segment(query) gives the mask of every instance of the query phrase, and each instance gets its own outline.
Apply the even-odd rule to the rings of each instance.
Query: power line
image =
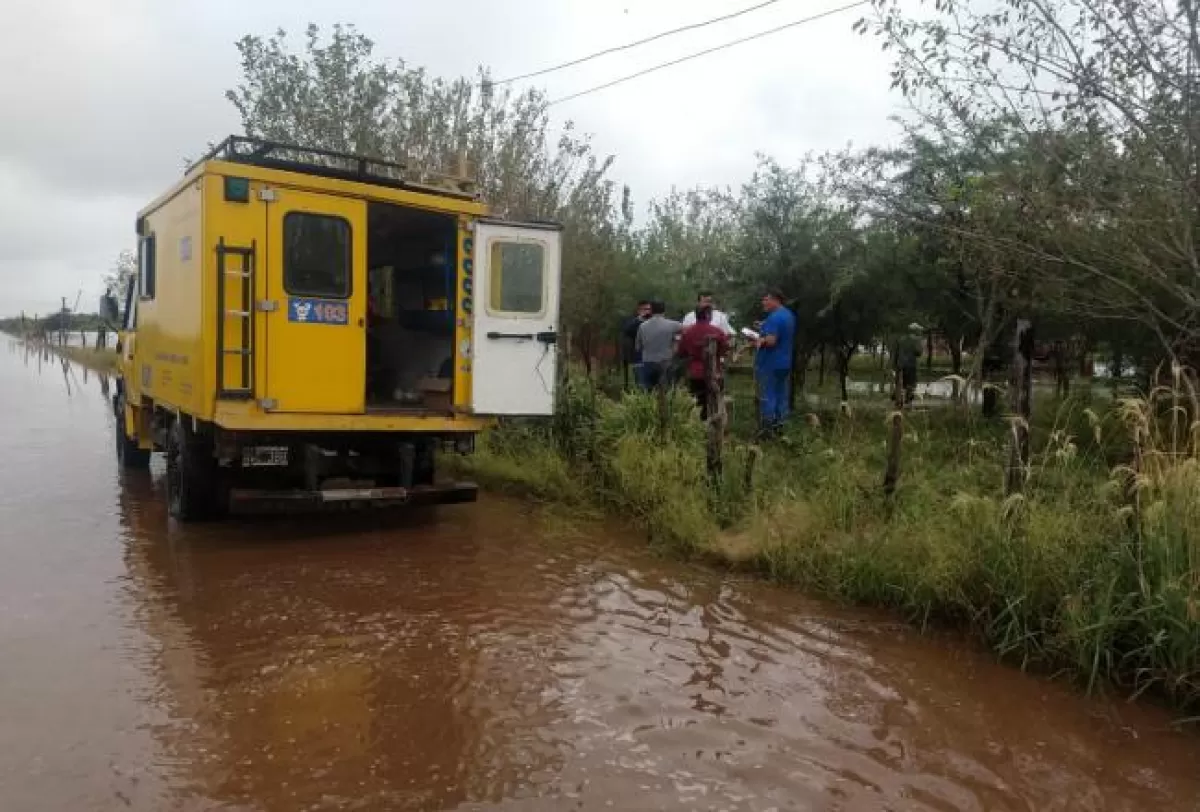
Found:
[[[780,0],[767,0],[756,5],[735,12],[672,29],[637,41],[599,51],[586,56],[539,70],[494,82],[497,86],[539,76],[583,63],[600,57],[632,48],[680,33],[701,28],[741,16],[780,2]]]
[[[675,59],[599,85],[548,102],[546,106],[552,106],[618,85],[636,78],[707,55],[823,18],[869,4],[872,0],[860,0],[821,13],[716,46]]]

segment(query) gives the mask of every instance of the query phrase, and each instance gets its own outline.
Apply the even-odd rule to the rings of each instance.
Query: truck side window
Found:
[[[490,292],[488,306],[490,311],[532,315],[540,314],[544,310],[545,268],[544,245],[537,242],[495,240],[490,243],[490,260],[489,269],[491,276]]]
[[[135,279],[130,279],[125,292],[125,305],[123,313],[123,324],[126,331],[133,330],[136,325],[136,321],[137,283]]]
[[[156,275],[156,238],[153,234],[141,239],[139,243],[139,269],[138,280],[140,297],[144,299],[154,299],[155,295]]]
[[[285,216],[283,225],[284,245],[284,287],[288,294],[329,298],[348,298],[352,291],[351,282],[352,250],[350,225],[345,219],[332,216],[298,212],[291,212]]]

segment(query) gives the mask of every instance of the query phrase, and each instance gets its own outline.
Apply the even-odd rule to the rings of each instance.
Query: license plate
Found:
[[[261,467],[284,466],[288,465],[288,448],[284,446],[259,446],[255,447],[244,447],[242,453],[242,467]]]
[[[378,489],[367,488],[359,489],[347,488],[345,489],[328,489],[320,492],[322,500],[326,502],[334,502],[368,500],[374,500],[384,497],[385,491]]]

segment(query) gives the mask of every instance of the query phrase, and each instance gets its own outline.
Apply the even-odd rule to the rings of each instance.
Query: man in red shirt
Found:
[[[718,382],[722,373],[723,361],[729,350],[729,338],[725,331],[712,323],[712,305],[703,305],[695,310],[696,322],[684,330],[678,340],[677,355],[686,360],[689,389],[697,399],[702,420],[708,420],[708,390],[705,375],[705,350],[709,337],[716,340]]]

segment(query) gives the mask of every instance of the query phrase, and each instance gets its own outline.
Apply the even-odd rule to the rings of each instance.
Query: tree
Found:
[[[989,131],[1000,125],[1008,136],[1007,147],[1019,142],[1025,162],[1004,161],[995,186],[1009,202],[1020,202],[1021,226],[999,233],[974,233],[1021,265],[1038,269],[1062,312],[1084,318],[1134,326],[1157,341],[1162,353],[1195,366],[1200,357],[1200,124],[1197,72],[1200,68],[1200,27],[1196,0],[1170,4],[1123,0],[936,0],[933,14],[906,11],[897,0],[874,0],[874,18],[858,22],[862,30],[873,29],[897,55],[892,80],[912,100],[925,130],[946,135],[1002,158]]]
[[[655,298],[683,307],[691,307],[700,289],[712,289],[725,301],[731,302],[736,313],[739,304],[740,280],[733,265],[735,245],[738,235],[737,202],[729,192],[712,189],[697,189],[686,192],[674,191],[665,198],[651,203],[649,220],[638,236],[636,243],[636,263],[638,270],[634,283],[640,297]]]
[[[471,172],[483,198],[497,215],[515,218],[553,219],[564,223],[562,322],[565,330],[579,338],[575,343],[588,363],[601,335],[615,331],[618,305],[615,290],[621,279],[619,255],[622,230],[629,227],[628,191],[620,204],[608,174],[613,158],[596,156],[587,137],[578,135],[569,122],[557,137],[551,133],[546,99],[542,91],[495,88],[485,70],[473,78],[441,79],[405,65],[403,61],[376,58],[373,42],[350,26],[335,26],[326,41],[316,25],[310,25],[298,53],[282,30],[270,37],[246,36],[239,41],[243,78],[226,96],[238,110],[246,134],[272,140],[353,153],[402,163],[414,179]]]
[[[137,269],[137,256],[132,250],[122,250],[115,259],[112,266],[103,276],[105,292],[116,297],[119,301],[123,301],[125,293],[136,277]]]
[[[809,359],[828,338],[822,315],[830,304],[835,279],[844,266],[842,257],[853,216],[835,204],[824,176],[810,177],[820,169],[808,160],[795,170],[788,170],[769,158],[760,157],[759,165],[750,181],[742,188],[738,206],[738,237],[732,252],[731,271],[740,291],[737,305],[747,313],[758,311],[757,299],[766,287],[781,291],[796,316],[794,359],[796,382],[793,391],[802,388]]]

